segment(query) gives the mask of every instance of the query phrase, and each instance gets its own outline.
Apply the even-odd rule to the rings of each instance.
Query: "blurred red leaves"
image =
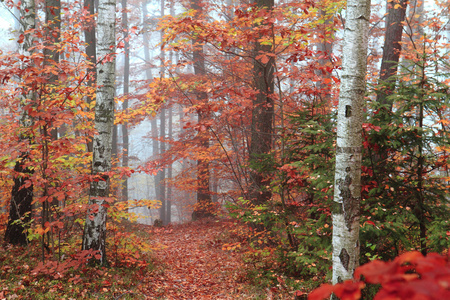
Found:
[[[354,276],[354,280],[350,280],[335,285],[325,284],[315,290],[310,294],[308,299],[313,300],[320,300],[328,297],[333,293],[342,300],[355,300],[361,298],[361,290],[365,287],[365,283],[372,284],[381,284],[381,287],[373,300],[390,299],[418,299],[429,300],[450,299],[450,270],[449,255],[446,256],[433,253],[423,256],[420,252],[414,251],[402,254],[392,261],[388,262],[376,260],[366,264],[356,269]]]

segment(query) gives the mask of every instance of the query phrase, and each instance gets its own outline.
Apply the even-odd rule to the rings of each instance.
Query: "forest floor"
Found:
[[[5,244],[0,246],[0,299],[63,299],[67,300],[92,299],[168,299],[215,299],[219,300],[236,299],[293,299],[292,294],[273,293],[271,289],[253,286],[248,272],[251,267],[244,262],[245,253],[248,249],[242,237],[246,229],[232,221],[220,219],[208,219],[189,223],[159,227],[139,225],[131,225],[131,231],[148,244],[151,250],[142,252],[138,257],[143,263],[126,264],[127,258],[132,256],[125,251],[121,257],[120,252],[111,250],[108,255],[111,267],[93,267],[77,262],[74,258],[80,246],[75,244],[71,248],[70,252],[75,253],[58,260],[55,254],[47,255],[45,264],[41,264],[42,258],[39,242],[35,241],[28,248],[13,247]],[[121,245],[124,250],[129,245]],[[73,236],[78,241],[79,237]]]
[[[230,233],[235,225],[233,222],[209,219],[180,225],[169,226],[153,230],[153,242],[156,249],[154,253],[155,262],[158,269],[145,279],[144,288],[140,288],[141,292],[152,299],[255,299],[255,291],[249,292],[249,287],[246,281],[245,266],[242,260],[242,254],[235,249],[225,250],[230,241]]]

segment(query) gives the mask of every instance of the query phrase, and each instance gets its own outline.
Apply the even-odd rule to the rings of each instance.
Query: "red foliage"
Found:
[[[40,262],[38,264],[32,271],[32,275],[48,275],[56,279],[64,277],[67,272],[78,269],[79,267],[84,266],[91,257],[97,258],[98,252],[94,250],[90,249],[88,250],[84,250],[72,256],[73,257],[62,262],[54,261],[47,261],[46,263]]]
[[[433,253],[423,256],[420,252],[414,251],[402,254],[392,261],[386,262],[377,260],[366,264],[356,269],[354,276],[354,280],[350,280],[333,286],[329,284],[325,284],[315,290],[310,294],[308,299],[313,300],[317,300],[327,298],[333,293],[341,299],[360,299],[361,295],[361,290],[365,287],[365,283],[376,284],[381,284],[381,287],[373,300],[388,299],[420,299],[427,300],[450,299],[450,270],[449,255],[446,256]]]

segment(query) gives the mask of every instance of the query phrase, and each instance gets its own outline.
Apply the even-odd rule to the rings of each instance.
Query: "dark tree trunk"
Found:
[[[14,169],[16,173],[14,180],[14,184],[11,192],[10,211],[7,227],[5,234],[5,241],[15,245],[27,245],[27,230],[30,226],[29,222],[31,217],[33,196],[33,184],[29,178],[32,174],[32,170],[28,168],[29,159],[27,150],[23,150],[16,164]],[[34,0],[23,0],[20,5],[21,17],[21,32],[25,37],[24,42],[19,45],[19,51],[24,55],[31,55],[30,49],[33,45],[34,39],[33,33],[26,32],[35,28],[36,17],[35,12],[35,4]],[[24,106],[28,104],[28,101],[34,101],[35,95],[34,91],[29,92],[23,91],[21,104]],[[26,128],[32,126],[32,120],[24,110],[20,122],[22,127]],[[22,141],[27,142],[28,137],[21,134],[20,139]]]
[[[402,47],[401,43],[402,39],[403,25],[405,18],[408,1],[404,0],[402,0],[398,3],[386,1],[386,8],[387,16],[386,20],[385,37],[381,67],[380,70],[379,85],[385,85],[377,93],[377,102],[385,106],[384,112],[391,112],[393,107],[393,102],[388,99],[390,95],[392,95],[395,89],[396,76]],[[387,176],[386,164],[382,163],[387,159],[387,153],[385,152],[375,151],[371,156],[373,164],[377,167],[376,174],[384,174]],[[389,122],[388,114],[385,114],[386,122]],[[377,180],[384,180],[380,176],[376,176]]]
[[[263,59],[257,59],[256,57],[266,54],[272,54],[273,50],[271,45],[263,45],[258,41],[256,41],[254,51],[254,66],[253,70],[254,84],[256,92],[253,102],[251,132],[251,138],[249,154],[252,165],[259,167],[253,168],[252,173],[250,192],[249,196],[251,201],[256,204],[262,204],[271,198],[271,191],[265,188],[267,184],[265,181],[265,176],[261,170],[266,162],[265,159],[272,149],[272,142],[274,115],[274,103],[272,96],[274,89],[274,72],[275,64],[273,56],[267,56],[268,61],[263,63]],[[274,0],[256,0],[256,6],[260,9],[265,9],[270,12],[274,6]],[[269,33],[260,33],[261,36]]]
[[[27,233],[26,231],[29,227],[29,222],[31,218],[33,195],[33,186],[30,181],[27,183],[28,178],[34,173],[28,168],[24,166],[29,157],[23,155],[16,163],[14,170],[16,172],[16,176],[14,179],[14,185],[11,194],[11,201],[8,224],[5,234],[5,241],[14,245],[27,245]]]
[[[197,204],[193,215],[193,219],[197,219],[211,216],[211,197],[209,187],[210,178],[209,161],[206,159],[197,159]],[[199,40],[193,40],[192,42],[194,47],[193,54],[193,58],[194,72],[196,76],[201,77],[201,81],[206,75],[205,60],[203,47]],[[203,124],[208,120],[210,116],[206,106],[208,99],[207,93],[203,91],[195,91],[197,103],[200,107],[198,110],[198,123]],[[206,132],[199,131],[198,136],[197,136],[200,142],[200,149],[206,153],[210,147],[210,142]],[[198,18],[201,18],[203,13],[203,4],[201,0],[191,0],[191,8],[195,11]]]
[[[96,53],[96,30],[94,18],[95,12],[95,5],[94,0],[84,0],[84,6],[87,10],[89,14],[92,18],[88,24],[87,23],[84,32],[86,46],[85,50],[89,64],[87,85],[93,88],[96,84],[96,62],[97,58]],[[88,104],[95,101],[95,95],[90,95],[86,96]],[[87,143],[88,152],[93,152],[93,144],[91,139]]]
[[[118,126],[116,125],[113,126],[112,139],[112,148],[111,152],[112,154],[113,160],[116,160],[118,156],[118,134],[119,136],[118,130]]]
[[[327,67],[332,67],[331,58],[332,53],[333,49],[334,35],[330,32],[333,20],[333,15],[327,14],[326,9],[320,8],[320,17],[325,19],[325,22],[318,28],[320,36],[319,41],[317,44],[318,61],[319,68],[315,73],[323,79],[319,81],[315,84],[318,90],[318,102],[324,104],[328,103],[330,101],[331,91],[331,84],[324,83],[325,79],[329,79],[331,83],[331,78],[332,72],[327,71]]]
[[[403,23],[405,18],[408,0],[400,0],[399,3],[387,1],[386,5],[387,17],[386,22],[385,39],[383,49],[382,63],[381,63],[379,83],[395,83],[395,76],[397,73],[399,60],[402,48],[401,44],[403,28]],[[377,95],[377,101],[382,104],[389,105],[389,110],[392,110],[392,102],[387,99],[393,92],[394,88],[392,87],[379,91]]]

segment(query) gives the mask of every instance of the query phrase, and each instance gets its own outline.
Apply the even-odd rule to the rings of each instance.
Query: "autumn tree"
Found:
[[[27,149],[30,142],[29,137],[26,131],[33,123],[29,115],[27,107],[32,106],[35,99],[34,88],[32,82],[29,78],[22,78],[23,89],[21,102],[23,111],[20,122],[22,129],[20,136],[21,145],[22,149],[19,158],[15,164],[14,171],[14,184],[11,193],[10,209],[8,223],[5,235],[5,241],[17,245],[25,245],[28,243],[27,238],[27,230],[30,226],[33,196],[33,185],[30,176],[34,173],[30,165],[29,154]],[[33,65],[33,59],[29,59],[33,52],[32,47],[34,47],[34,32],[36,19],[35,8],[35,0],[26,0],[21,2],[20,10],[21,14],[21,18],[20,22],[21,28],[20,51],[24,56],[22,63],[22,68],[25,69]]]
[[[355,269],[359,263],[359,229],[361,189],[361,173],[362,129],[366,71],[367,65],[366,57],[368,41],[368,30],[370,14],[370,0],[355,0],[347,2],[347,15],[344,30],[344,38],[342,66],[342,75],[338,109],[337,130],[335,183],[334,202],[332,209],[333,225],[333,235],[332,239],[333,249],[333,283],[344,281],[352,278]]]
[[[207,128],[206,123],[210,118],[210,114],[208,106],[208,96],[206,92],[198,88],[195,92],[198,119],[198,123],[201,124],[198,133],[199,142],[202,153],[197,161],[197,204],[193,215],[193,219],[205,217],[211,214],[209,211],[211,203],[211,196],[209,188],[210,182],[210,174],[208,158],[207,159],[210,143],[209,138],[206,132]],[[205,56],[203,46],[200,40],[196,39],[192,41],[193,47],[193,54],[192,54],[194,69],[194,74],[198,77],[204,80],[206,75]],[[193,0],[189,3],[191,4],[191,9],[195,11],[196,16],[199,20],[204,17],[203,14],[203,6],[204,4],[202,0]]]
[[[58,47],[61,43],[61,4],[59,0],[45,0],[45,30],[44,41],[45,47],[43,52],[44,58],[43,67],[50,71],[45,81],[45,94],[49,95],[57,95],[58,81],[57,68],[59,67],[60,55]],[[51,180],[47,177],[48,172],[47,169],[50,159],[51,146],[58,138],[58,129],[55,125],[56,117],[52,118],[48,118],[46,124],[41,125],[41,131],[43,135],[42,146],[43,159],[44,161],[42,170],[44,182],[43,196],[47,199],[42,201],[41,224],[42,228],[45,228],[45,224],[53,220],[52,215],[56,212],[56,208],[59,204],[57,199],[50,194]],[[51,233],[47,231],[47,235],[42,235],[42,252],[44,257],[45,248],[48,248],[51,240]],[[51,96],[47,99],[50,100]],[[45,238],[47,236],[47,242]]]
[[[106,255],[106,224],[107,210],[110,194],[111,149],[112,147],[112,131],[114,120],[114,98],[115,58],[114,54],[115,46],[115,1],[105,0],[100,0],[98,9],[97,42],[97,56],[101,60],[101,64],[97,68],[97,85],[95,111],[95,127],[96,131],[93,141],[93,150],[92,173],[95,177],[91,183],[89,197],[89,208],[85,223],[82,246],[83,250],[93,249],[99,252],[99,258],[97,259],[100,264],[107,264]]]

